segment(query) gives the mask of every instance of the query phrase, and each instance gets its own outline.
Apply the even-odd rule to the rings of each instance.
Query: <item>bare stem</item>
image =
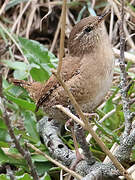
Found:
[[[7,3],[8,5],[9,0],[5,0],[5,1],[0,9],[0,17],[5,10]]]
[[[27,143],[27,146],[33,149],[34,151],[35,149],[35,152],[42,155],[47,159],[56,165],[64,170],[69,173],[74,177],[80,180],[81,178],[82,180],[82,176],[81,176],[75,172],[71,170],[57,161],[53,159],[49,156],[35,147],[35,146],[29,143]]]
[[[121,72],[120,74],[121,82],[120,81],[121,94],[123,105],[123,109],[125,121],[125,129],[123,134],[123,138],[129,135],[132,127],[132,124],[131,119],[132,121],[131,114],[129,108],[129,103],[128,101],[126,88],[127,86],[127,75],[125,65],[125,59],[124,55],[125,43],[124,26],[123,23],[124,25],[124,0],[122,0],[121,3],[121,13],[120,30],[120,55],[119,64]]]
[[[60,45],[60,49],[59,62],[57,70],[57,72],[59,75],[61,70],[62,64],[62,60],[64,53],[64,46],[65,32],[66,17],[66,0],[63,0],[62,12],[61,17],[61,30]]]

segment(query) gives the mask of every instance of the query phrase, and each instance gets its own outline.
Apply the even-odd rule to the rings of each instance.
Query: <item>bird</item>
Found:
[[[63,59],[61,71],[61,76],[63,80],[75,98],[81,109],[84,113],[88,113],[92,112],[95,108],[101,104],[106,94],[110,88],[112,84],[113,75],[114,59],[113,53],[110,41],[105,27],[104,20],[109,15],[108,11],[102,15],[98,16],[89,16],[81,20],[74,26],[70,34],[68,41],[68,53]],[[36,112],[41,105],[44,111],[48,114],[49,117],[56,120],[56,121],[63,122],[68,119],[67,115],[66,115],[54,106],[59,104],[65,107],[70,107],[71,103],[68,96],[54,75],[52,74],[48,81],[44,83],[36,82],[29,82],[22,80],[11,79],[15,85],[24,87],[30,94],[30,95],[36,104]]]

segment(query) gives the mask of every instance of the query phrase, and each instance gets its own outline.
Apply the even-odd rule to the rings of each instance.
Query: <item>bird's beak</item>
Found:
[[[110,10],[106,12],[102,15],[100,16],[99,17],[98,21],[101,22],[109,15],[111,11]]]

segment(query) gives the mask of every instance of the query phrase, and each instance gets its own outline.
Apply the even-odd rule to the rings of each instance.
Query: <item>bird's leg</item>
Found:
[[[74,126],[75,130],[75,134],[77,139],[77,141],[80,145],[80,146],[83,151],[84,156],[87,161],[90,165],[95,163],[95,159],[94,159],[92,154],[89,148],[89,146],[86,140],[86,137],[84,131],[82,127],[79,127],[81,126],[75,123],[75,128]]]
[[[75,122],[74,121],[74,127],[72,122],[72,125],[71,130],[74,144],[76,153],[76,158],[77,158],[73,165],[72,165],[71,169],[74,169],[77,164],[79,161],[84,159],[84,158],[89,162],[87,163],[92,164],[96,161],[95,160],[92,155],[91,151],[90,151],[88,143],[86,141],[86,137],[83,129],[80,125]],[[84,115],[90,119],[94,116],[95,117],[98,119],[98,114],[94,113],[84,113]],[[81,148],[83,151],[83,156],[82,153],[81,155],[79,151],[77,142],[79,143]],[[73,107],[71,106],[69,107],[70,109],[73,114],[77,114],[76,113]],[[68,125],[71,124],[72,120],[71,118],[66,124]]]
[[[76,159],[74,163],[72,165],[70,169],[74,170],[76,165],[78,164],[78,162],[82,160],[83,158],[84,160],[84,156],[81,154],[80,154],[79,150],[78,145],[75,134],[74,129],[75,124],[72,119],[70,119],[66,122],[65,127],[65,128],[68,132],[70,130],[67,128],[70,124],[71,128],[71,131],[74,144],[76,155]]]
[[[74,170],[79,161],[83,160],[84,158],[84,157],[79,151],[77,140],[75,134],[74,130],[75,122],[74,124],[71,128],[71,131],[73,139],[75,149],[76,155],[76,160],[73,164],[70,169]]]

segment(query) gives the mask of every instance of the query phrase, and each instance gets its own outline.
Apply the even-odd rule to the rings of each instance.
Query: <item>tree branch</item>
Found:
[[[121,13],[120,30],[120,55],[119,64],[121,72],[120,74],[121,82],[120,81],[121,94],[123,106],[123,109],[125,121],[125,129],[123,134],[123,138],[124,138],[129,135],[132,127],[132,122],[133,114],[132,116],[129,108],[129,102],[127,96],[127,90],[126,92],[127,86],[127,74],[125,66],[125,59],[124,55],[125,43],[124,26],[123,27],[124,21],[124,0],[122,0],[121,3]]]

